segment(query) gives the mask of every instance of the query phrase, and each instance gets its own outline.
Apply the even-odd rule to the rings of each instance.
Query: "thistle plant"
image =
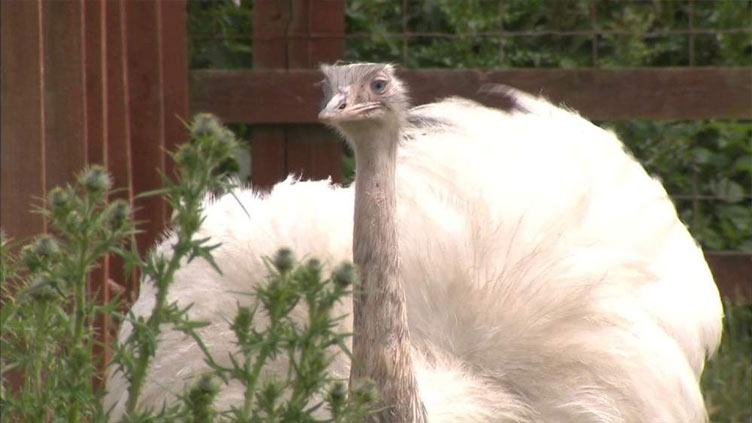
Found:
[[[99,341],[94,324],[94,319],[114,313],[114,303],[100,305],[87,296],[87,286],[92,272],[105,254],[124,254],[122,246],[135,232],[128,203],[121,200],[106,202],[106,195],[111,185],[111,178],[101,167],[93,166],[80,173],[75,184],[50,190],[44,207],[38,210],[48,221],[50,233],[39,236],[15,254],[14,244],[3,238],[1,250],[3,287],[0,318],[3,386],[1,404],[3,421],[45,422],[62,419],[69,422],[90,421],[103,421],[104,414],[100,405],[101,391],[96,389],[94,382],[103,363],[92,354]],[[15,372],[21,383],[11,388],[8,377]]]
[[[334,305],[349,293],[355,279],[354,267],[348,263],[340,264],[327,279],[322,276],[322,267],[318,260],[310,259],[300,265],[289,249],[280,249],[272,260],[266,260],[269,276],[267,282],[256,286],[254,296],[256,300],[252,307],[240,307],[231,327],[236,337],[237,353],[232,359],[232,367],[223,367],[210,360],[216,373],[226,381],[230,379],[238,380],[245,388],[244,402],[225,413],[231,422],[317,422],[314,411],[326,406],[333,422],[360,422],[368,412],[373,399],[372,386],[364,385],[356,389],[351,399],[347,398],[344,381],[329,376],[327,369],[337,354],[349,353],[344,342],[349,335],[336,332],[337,323],[345,316],[333,316]],[[287,373],[260,380],[261,371],[265,363],[281,356],[287,363]],[[306,309],[307,319],[303,322],[296,321],[291,314],[297,306]],[[253,323],[260,311],[269,320],[265,329],[258,329]]]
[[[139,265],[142,275],[154,283],[157,289],[156,301],[149,318],[127,318],[135,328],[124,343],[115,345],[115,363],[129,381],[128,398],[126,404],[126,419],[138,420],[144,417],[138,409],[138,399],[144,384],[149,362],[156,352],[156,342],[163,323],[172,323],[179,328],[189,324],[185,308],[180,308],[177,303],[167,303],[167,294],[175,274],[182,264],[199,257],[207,261],[220,272],[211,255],[211,250],[217,246],[211,244],[210,239],[195,239],[194,237],[202,222],[202,203],[208,191],[224,191],[230,187],[227,180],[213,171],[231,157],[236,145],[235,137],[211,116],[203,114],[196,116],[191,125],[191,142],[181,145],[171,156],[178,168],[175,182],[163,176],[164,188],[140,196],[161,195],[173,210],[170,224],[175,232],[176,240],[173,244],[169,256],[157,251],[151,251]]]
[[[172,209],[171,227],[175,235],[169,249],[152,250],[142,258],[134,244],[135,229],[130,204],[122,200],[107,201],[113,181],[104,169],[93,165],[79,174],[74,184],[51,190],[39,212],[48,220],[49,233],[37,237],[25,246],[5,238],[0,230],[0,275],[3,279],[0,318],[2,358],[0,400],[0,422],[109,422],[109,412],[101,406],[106,387],[101,382],[102,359],[92,352],[103,347],[94,322],[104,319],[133,325],[130,336],[114,344],[112,363],[128,380],[126,409],[121,422],[236,422],[314,421],[349,422],[360,421],[367,415],[375,393],[367,384],[348,394],[344,382],[330,376],[327,369],[336,354],[347,353],[344,334],[335,332],[340,316],[333,316],[334,304],[349,292],[356,276],[352,265],[342,264],[326,279],[322,274],[322,266],[314,258],[299,264],[290,250],[282,250],[266,261],[270,276],[267,281],[248,281],[255,299],[252,306],[240,306],[231,326],[237,348],[229,366],[219,364],[196,331],[207,323],[189,319],[188,308],[168,300],[168,293],[177,270],[192,260],[207,260],[220,275],[222,271],[212,257],[212,250],[218,246],[209,239],[195,237],[203,221],[203,202],[208,193],[232,192],[226,173],[237,143],[233,135],[211,115],[198,115],[190,124],[190,141],[170,154],[177,166],[175,181],[164,176],[163,188],[139,196],[161,195]],[[177,403],[154,410],[143,407],[139,401],[161,330],[178,330],[190,336],[201,347],[211,371],[198,377],[196,383],[188,387]],[[107,254],[122,257],[125,264],[124,274],[138,273],[157,288],[155,305],[147,317],[120,313],[122,306],[118,297],[99,305],[97,292],[86,292],[93,273]],[[232,379],[246,388],[243,402],[225,410],[216,410],[214,400]],[[289,363],[287,374],[262,378],[264,364],[281,357]],[[295,321],[290,313],[299,306],[306,310],[307,321]],[[269,323],[262,330],[256,324],[261,312]],[[327,411],[325,421],[314,417],[323,406]]]

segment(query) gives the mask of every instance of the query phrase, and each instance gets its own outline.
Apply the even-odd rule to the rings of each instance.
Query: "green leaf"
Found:
[[[735,203],[741,201],[745,198],[745,189],[738,183],[729,179],[722,179],[711,184],[711,191],[716,195],[720,197],[725,201],[732,203]]]

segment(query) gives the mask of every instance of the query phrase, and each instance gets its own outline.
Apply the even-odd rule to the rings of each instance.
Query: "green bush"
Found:
[[[735,304],[728,302],[725,305],[725,317],[722,342],[717,355],[707,363],[702,376],[702,384],[705,401],[711,422],[724,423],[748,423],[752,417],[752,349],[752,305]]]

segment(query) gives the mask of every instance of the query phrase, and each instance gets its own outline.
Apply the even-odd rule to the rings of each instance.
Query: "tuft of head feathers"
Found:
[[[358,63],[339,65],[323,65],[321,69],[325,77],[322,83],[324,98],[324,105],[319,115],[319,119],[348,135],[361,131],[362,127],[377,126],[390,126],[401,124],[409,107],[409,99],[406,87],[396,75],[394,66],[388,64]]]

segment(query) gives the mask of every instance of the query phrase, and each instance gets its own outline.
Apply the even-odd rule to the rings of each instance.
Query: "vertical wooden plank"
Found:
[[[315,68],[322,63],[329,63],[342,59],[344,48],[345,22],[345,0],[301,0],[295,2],[292,10],[290,23],[288,31],[288,68]]]
[[[740,303],[748,304],[752,304],[752,254],[742,252],[730,253],[720,253],[712,251],[704,251],[705,257],[711,269],[720,293],[723,298],[727,298]]]
[[[125,188],[126,192],[120,195],[131,202],[133,193],[131,174],[130,136],[128,124],[128,97],[126,87],[125,38],[124,0],[113,0],[103,2],[104,9],[105,65],[104,109],[105,129],[104,136],[107,152],[107,160],[106,165],[114,177],[114,185],[119,188]]]
[[[106,83],[105,64],[104,24],[105,13],[103,0],[83,0],[84,28],[83,47],[84,57],[85,105],[84,109],[86,145],[86,154],[89,164],[95,163],[106,166],[107,158],[107,145],[105,139],[105,118],[106,114],[105,93],[104,88]],[[95,386],[103,383],[104,370],[111,357],[109,318],[99,313],[93,323],[98,334],[100,343],[94,346],[94,357],[98,357],[99,377],[94,380]],[[110,300],[110,293],[108,281],[110,270],[110,257],[106,256],[99,262],[99,267],[93,270],[89,282],[88,296],[103,305]]]
[[[344,45],[344,0],[278,2],[269,0],[257,0],[254,6],[254,68],[260,69],[281,68],[285,69],[314,67],[323,62],[334,62],[342,57]],[[265,188],[282,179],[289,173],[295,173],[304,178],[319,178],[332,177],[336,182],[342,179],[341,142],[329,132],[317,125],[311,125],[293,130],[291,126],[286,129],[272,126],[263,127],[254,131],[252,162],[254,187]]]
[[[127,98],[132,164],[132,177],[134,192],[138,193],[156,189],[161,186],[160,170],[164,169],[164,109],[162,99],[162,51],[160,41],[160,12],[157,0],[145,0],[141,1],[125,1],[126,77]],[[142,222],[140,228],[144,231],[136,237],[141,252],[148,250],[164,227],[166,211],[165,202],[155,197],[135,200],[136,219]]]
[[[257,69],[270,69],[287,68],[287,55],[286,32],[291,13],[290,8],[292,2],[268,0],[256,0],[254,4],[254,27],[253,32],[254,62],[253,66]],[[287,175],[286,139],[285,130],[281,126],[269,125],[254,128],[251,144],[252,148],[251,160],[252,164],[252,182],[255,189],[267,189]]]
[[[344,50],[345,16],[345,2],[338,0],[315,1],[311,0],[294,1],[288,33],[288,68],[314,68],[323,63],[330,63],[342,58]],[[287,172],[301,175],[304,179],[321,179],[330,177],[337,182],[342,180],[342,142],[331,131],[319,125],[288,126],[287,139]]]
[[[83,168],[86,162],[86,149],[84,105],[85,89],[83,75],[83,33],[84,29],[82,0],[68,1],[42,0],[42,5],[44,96],[45,127],[46,183],[48,188],[70,181],[76,172]]]
[[[305,178],[314,180],[330,178],[335,182],[342,181],[342,141],[336,139],[333,133],[320,125],[308,124],[300,124],[298,125],[291,125],[287,128],[288,168],[289,173],[300,175]]]
[[[0,226],[8,236],[17,239],[26,237],[44,231],[43,218],[28,211],[31,200],[43,196],[45,191],[44,174],[44,153],[43,136],[44,117],[41,107],[43,103],[41,53],[42,44],[41,29],[41,0],[33,1],[0,1],[0,44],[1,56],[0,83],[2,87],[0,91],[0,167],[2,171],[0,178]]]
[[[291,16],[291,2],[274,0],[255,0],[253,12],[253,37],[254,59],[253,68],[258,69],[274,69],[287,68],[287,30]]]
[[[89,163],[106,164],[106,145],[104,137],[105,129],[105,121],[104,86],[106,82],[104,71],[104,50],[103,35],[104,4],[103,0],[84,0],[84,60],[85,96],[86,154]]]
[[[251,141],[252,148],[251,159],[252,176],[251,177],[254,189],[268,189],[287,175],[286,154],[286,136],[283,127],[279,125],[264,125],[255,127],[254,128]]]
[[[175,150],[176,146],[186,141],[186,129],[184,123],[189,120],[188,111],[188,68],[187,45],[187,5],[185,0],[160,1],[162,23],[161,29],[163,88],[164,109],[163,113],[165,148],[169,151]],[[173,161],[166,157],[164,172],[168,175],[173,174]],[[169,220],[169,215],[164,217]]]
[[[123,190],[111,195],[111,199],[118,198],[126,200],[133,206],[133,187],[131,163],[131,153],[127,87],[125,54],[126,50],[124,0],[107,0],[102,2],[104,7],[103,31],[105,50],[104,75],[105,79],[104,98],[105,129],[104,136],[107,152],[107,167],[113,176],[114,186]],[[123,286],[127,298],[133,298],[138,288],[138,275],[124,275],[122,260],[113,256],[110,262],[109,279]]]
[[[104,93],[104,118],[106,122],[104,136],[107,152],[107,160],[106,165],[112,174],[115,187],[127,189],[118,195],[132,203],[133,190],[131,174],[130,134],[128,124],[128,97],[126,87],[125,36],[124,0],[103,1],[104,11],[104,23],[105,51],[104,76],[105,80]]]

